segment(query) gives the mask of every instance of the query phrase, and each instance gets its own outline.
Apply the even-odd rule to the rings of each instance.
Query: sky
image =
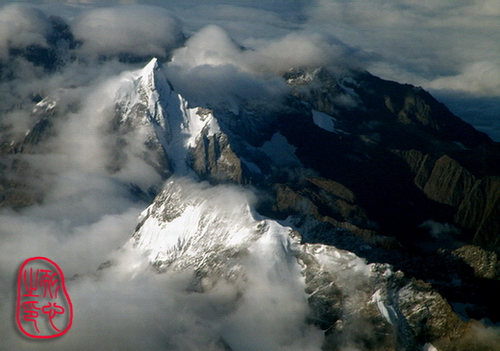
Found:
[[[0,212],[0,293],[7,298],[0,301],[0,316],[12,314],[12,277],[20,263],[19,258],[40,255],[50,257],[60,264],[71,281],[74,301],[86,312],[78,314],[78,328],[59,344],[49,342],[39,345],[20,340],[9,320],[0,320],[0,350],[4,350],[67,349],[78,339],[84,349],[127,349],[156,350],[161,349],[198,350],[200,346],[218,342],[217,337],[228,328],[239,332],[245,341],[245,314],[233,316],[231,327],[221,316],[226,312],[212,309],[223,301],[233,301],[234,293],[229,286],[197,298],[183,294],[187,279],[184,275],[135,275],[125,268],[96,273],[100,264],[121,255],[119,249],[131,238],[140,213],[149,204],[131,197],[126,185],[136,182],[144,188],[162,186],[158,175],[131,153],[126,155],[127,163],[121,170],[111,175],[106,171],[107,147],[116,141],[103,132],[109,122],[114,95],[124,77],[141,65],[121,63],[115,58],[124,52],[142,56],[156,56],[167,62],[166,71],[176,90],[194,104],[203,102],[220,103],[235,96],[270,99],[288,91],[279,74],[291,67],[306,65],[321,65],[340,70],[349,67],[364,69],[385,79],[422,86],[448,105],[457,114],[500,142],[500,57],[499,48],[500,4],[495,0],[293,0],[224,1],[210,0],[159,1],[155,0],[133,1],[51,0],[26,2],[27,6],[0,1],[0,61],[12,62],[3,74],[11,73],[10,80],[0,82],[0,114],[9,131],[0,130],[0,138],[20,138],[32,124],[33,93],[56,100],[63,118],[57,125],[58,134],[40,154],[24,156],[40,173],[26,176],[30,183],[47,190],[44,202],[19,211],[5,209]],[[46,47],[51,28],[48,19],[51,14],[61,16],[68,22],[74,35],[83,44],[72,53],[78,60],[70,61],[61,69],[50,74],[22,59],[10,60],[10,49],[22,49],[34,44]],[[298,350],[304,341],[316,350],[318,331],[308,329],[295,320],[295,327],[306,329],[295,341]],[[282,317],[297,317],[284,304]],[[270,324],[283,322],[278,315]],[[282,342],[270,338],[269,345]],[[112,59],[100,62],[103,55]],[[252,344],[241,348],[251,350]]]
[[[259,46],[265,40],[284,38],[292,33],[309,40],[314,36],[328,37],[331,41],[344,46],[344,59],[383,78],[424,87],[449,106],[455,113],[489,134],[496,140],[500,140],[500,129],[497,116],[500,110],[500,53],[497,45],[500,40],[500,6],[496,0],[442,0],[438,1],[396,0],[296,0],[292,1],[272,0],[245,1],[241,0],[178,1],[172,0],[110,0],[104,1],[82,0],[34,0],[30,3],[56,8],[66,5],[76,8],[87,8],[128,4],[155,5],[163,7],[179,17],[186,33],[192,33],[208,24],[216,24],[229,33],[230,37],[249,47]],[[308,50],[303,46],[288,46],[283,53],[288,56],[297,55],[297,50]]]

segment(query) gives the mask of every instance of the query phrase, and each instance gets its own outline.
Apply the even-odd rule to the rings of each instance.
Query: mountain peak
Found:
[[[139,71],[139,79],[143,87],[146,91],[150,93],[158,90],[164,93],[170,94],[174,90],[170,82],[166,76],[163,70],[163,65],[157,58],[153,58],[143,69]]]
[[[115,100],[120,121],[118,128],[121,138],[126,134],[129,145],[133,145],[134,152],[137,157],[144,159],[164,178],[170,176],[172,172],[184,175],[190,172],[189,163],[189,150],[197,145],[198,139],[202,138],[201,134],[206,137],[211,137],[220,131],[217,122],[210,112],[197,108],[189,108],[188,103],[182,96],[175,92],[161,64],[157,59],[153,58],[143,69],[128,73],[118,90]]]
[[[149,75],[157,73],[160,69],[161,71],[163,64],[162,66],[161,62],[155,57],[151,59],[147,65],[145,65],[141,72],[141,75],[144,76],[149,76]]]
[[[324,345],[339,345],[348,335],[373,349],[423,349],[422,343],[450,337],[460,340],[468,326],[444,299],[472,307],[459,309],[462,319],[489,318],[496,323],[499,314],[496,296],[492,292],[498,290],[497,255],[487,249],[498,250],[500,243],[497,239],[500,190],[498,173],[486,173],[480,177],[462,165],[484,156],[497,161],[500,149],[460,122],[421,89],[358,73],[342,75],[320,67],[292,69],[283,76],[292,91],[280,103],[242,102],[235,114],[228,106],[217,106],[212,110],[192,106],[173,89],[160,61],[154,58],[141,69],[125,72],[106,86],[110,101],[106,101],[106,128],[103,136],[104,166],[113,179],[128,185],[136,197],[153,202],[142,214],[135,233],[124,248],[146,258],[159,272],[183,270],[196,273],[189,282],[188,292],[209,293],[219,281],[233,289],[238,297],[231,311],[245,311],[255,306],[275,306],[276,297],[289,292],[303,305],[299,318],[326,332]],[[40,100],[33,114],[39,121],[24,143],[34,145],[50,130],[51,122],[59,113],[49,98]],[[370,336],[353,329],[353,319],[378,332]],[[424,281],[432,281],[440,290],[441,295]],[[12,147],[13,152],[26,152],[27,148]],[[19,195],[17,201],[36,201]],[[463,241],[469,246],[455,250]],[[255,305],[245,304],[258,296]],[[17,193],[25,190],[20,183]]]

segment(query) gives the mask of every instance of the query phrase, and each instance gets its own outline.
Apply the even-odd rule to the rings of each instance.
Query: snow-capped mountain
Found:
[[[106,133],[104,170],[120,183],[125,183],[135,196],[147,193],[156,197],[139,217],[136,231],[120,250],[131,257],[143,257],[158,274],[169,272],[193,272],[188,292],[206,293],[228,284],[235,289],[234,305],[225,318],[239,318],[260,305],[273,307],[257,313],[263,321],[252,321],[252,333],[263,336],[273,332],[274,319],[266,321],[266,314],[277,314],[283,324],[290,317],[305,322],[317,339],[309,345],[290,345],[288,349],[433,350],[481,350],[474,319],[499,320],[500,315],[493,291],[500,286],[499,264],[495,251],[499,251],[500,177],[498,144],[456,117],[421,88],[381,80],[365,72],[348,71],[334,74],[324,68],[295,68],[282,75],[291,91],[279,101],[250,101],[242,99],[237,109],[216,105],[191,106],[172,86],[161,63],[155,58],[142,69],[123,73],[105,88],[110,100],[103,104],[107,119],[98,123],[98,133]],[[5,151],[14,154],[30,149],[57,132],[57,99],[45,98],[37,103],[32,113],[37,122],[22,140]],[[247,349],[226,337],[220,350]],[[134,175],[138,168],[156,174],[149,183]],[[275,345],[263,338],[261,350],[275,349]],[[280,299],[293,302],[293,306],[281,304]]]
[[[459,318],[446,300],[427,283],[411,278],[442,278],[436,285],[448,285],[442,276],[457,273],[452,267],[438,274],[424,273],[430,268],[412,266],[411,260],[420,260],[419,254],[413,255],[406,249],[419,244],[386,229],[383,217],[371,207],[373,199],[398,211],[408,231],[414,230],[410,223],[422,224],[431,211],[440,211],[448,205],[435,203],[432,193],[426,198],[411,181],[411,172],[405,167],[409,153],[427,151],[430,166],[432,154],[448,152],[454,155],[490,142],[486,136],[477,132],[445,110],[434,112],[431,98],[418,88],[402,86],[409,96],[402,105],[394,101],[387,83],[359,74],[338,79],[324,69],[290,71],[285,77],[296,95],[277,105],[243,103],[237,113],[222,108],[192,107],[173,89],[159,63],[154,59],[146,67],[127,78],[117,92],[117,125],[138,145],[147,160],[160,157],[170,165],[171,176],[153,202],[141,215],[138,227],[126,248],[145,255],[158,272],[188,270],[195,271],[191,288],[198,292],[210,291],[221,281],[236,285],[243,299],[255,295],[254,284],[272,285],[274,281],[286,281],[286,294],[295,294],[310,324],[326,331],[323,348],[335,350],[348,336],[352,347],[363,349],[422,349],[428,342],[445,349],[468,337],[468,323]],[[370,85],[377,83],[387,90],[384,108],[373,100],[378,99]],[[388,175],[396,183],[387,188],[382,182],[376,190],[366,181],[377,182]],[[389,120],[388,112],[374,118],[370,109],[376,109],[381,114],[382,107],[397,115],[396,120]],[[400,268],[411,271],[409,276],[385,263],[400,260]],[[416,151],[403,144],[408,137],[415,138]],[[349,172],[366,174],[346,179],[343,175]],[[366,257],[336,248],[333,244],[353,250]],[[464,129],[449,140],[450,129]],[[401,230],[396,218],[391,218],[395,229]],[[433,168],[424,189],[431,186]],[[365,324],[368,330],[357,330],[359,323]],[[391,197],[382,200],[381,190]],[[399,204],[404,199],[407,204],[412,199],[415,205]],[[409,218],[408,212],[420,211]],[[261,298],[276,299],[272,294]],[[380,263],[367,263],[366,258]],[[400,191],[399,199],[393,196]]]
[[[394,272],[388,264],[367,264],[365,260],[352,253],[328,245],[302,243],[300,234],[292,228],[274,220],[262,218],[253,211],[252,195],[236,187],[224,185],[213,186],[177,179],[169,180],[152,205],[142,213],[139,227],[126,248],[147,255],[150,263],[158,272],[192,270],[194,274],[188,289],[200,293],[217,289],[220,284],[235,285],[242,300],[238,308],[246,309],[247,299],[258,298],[263,306],[273,305],[273,300],[281,298],[289,302],[291,294],[296,304],[293,308],[302,310],[303,316],[310,324],[327,331],[322,345],[327,349],[335,349],[349,340],[350,346],[363,348],[368,343],[371,349],[421,349],[423,340],[440,344],[448,336],[459,338],[464,335],[467,325],[452,310],[449,304],[427,284],[410,279],[401,272]],[[262,315],[269,313],[282,314],[289,306],[278,305],[273,310],[262,311]],[[268,326],[264,323],[256,330],[266,335]],[[278,287],[262,290],[261,286],[272,287]],[[361,322],[365,330],[357,329]]]

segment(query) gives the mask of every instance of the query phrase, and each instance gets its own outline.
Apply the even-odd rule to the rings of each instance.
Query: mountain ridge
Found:
[[[401,238],[396,237],[396,243],[391,239],[391,235],[387,236],[381,236],[377,233],[380,229],[373,226],[369,218],[371,216],[365,214],[365,224],[360,228],[358,227],[360,224],[359,220],[353,222],[351,218],[346,218],[346,213],[352,214],[352,206],[356,203],[358,195],[354,195],[350,189],[341,183],[337,183],[333,180],[329,179],[320,180],[322,179],[317,177],[302,178],[299,174],[298,179],[294,180],[293,179],[291,184],[295,184],[294,187],[299,186],[297,195],[291,195],[295,192],[289,187],[290,183],[289,176],[285,176],[285,182],[282,187],[290,195],[284,195],[282,202],[286,203],[285,208],[294,208],[286,215],[290,218],[296,217],[298,211],[302,212],[307,217],[315,218],[315,220],[326,223],[334,228],[337,228],[337,231],[330,229],[332,235],[336,232],[338,236],[339,234],[338,230],[346,230],[361,236],[365,242],[376,247],[382,248],[387,247],[389,248],[388,252],[399,251],[397,248],[400,244],[397,242],[401,242]],[[254,133],[248,144],[238,144],[238,141],[235,136],[236,135],[241,137],[242,133],[238,123],[244,123],[240,122],[228,125],[224,122],[228,120],[228,116],[231,116],[237,120],[244,121],[247,114],[252,115],[252,113],[244,109],[240,109],[240,114],[236,117],[232,111],[223,111],[215,109],[213,113],[215,118],[221,117],[221,129],[227,133],[224,139],[228,141],[229,144],[225,144],[225,146],[237,151],[231,153],[232,157],[238,157],[239,153],[244,155],[248,158],[255,159],[259,157],[254,154],[255,153],[262,155],[262,146],[258,151],[260,145],[263,145],[273,139],[275,135],[280,135],[284,143],[289,144],[292,148],[292,152],[297,158],[298,162],[290,164],[286,167],[291,167],[286,171],[290,172],[294,169],[304,167],[303,165],[304,161],[307,168],[308,161],[304,156],[300,154],[300,150],[305,144],[301,139],[301,135],[294,135],[294,130],[299,130],[303,131],[309,129],[313,129],[317,134],[318,130],[317,128],[324,131],[320,133],[328,132],[328,140],[332,141],[332,133],[333,135],[333,142],[339,143],[342,149],[349,149],[345,146],[342,146],[340,140],[345,138],[358,150],[367,150],[366,146],[360,145],[360,141],[353,137],[352,136],[352,132],[347,132],[343,130],[339,132],[328,130],[317,124],[314,120],[312,111],[309,112],[299,105],[299,108],[294,108],[293,102],[291,108],[286,113],[278,112],[276,116],[265,122],[266,127],[263,129],[264,133],[260,136]],[[249,182],[265,193],[269,191],[264,184],[263,188],[261,185],[262,180],[258,180],[258,178],[253,178],[255,174],[262,173],[263,170],[258,166],[259,162],[256,163],[257,168],[251,168],[245,165],[245,161],[241,162],[236,161],[237,165],[234,169],[238,169],[238,174],[240,172],[249,174],[247,181],[242,183]],[[324,204],[319,206],[317,194],[318,194],[317,188],[322,189],[318,192],[325,191],[333,196],[337,199],[333,201],[337,204],[333,209],[334,214],[337,213],[344,215],[340,217],[341,221],[336,220],[329,216],[324,215],[325,208],[324,201],[326,200],[320,200]],[[211,177],[211,168],[204,168],[204,170],[209,172],[202,173],[194,171],[200,178],[207,180],[213,184],[221,184],[234,182],[235,180],[228,177]],[[212,144],[208,148],[212,147],[214,152],[208,156],[206,152],[207,147],[201,148],[205,151],[200,153],[206,158],[210,158],[212,163],[217,162],[221,159],[223,154],[215,152],[216,146],[215,138],[213,141],[202,138],[198,139],[199,144],[203,140],[203,145]],[[440,154],[445,150],[449,150],[454,151],[459,149],[463,149],[463,147],[455,142],[457,140],[449,140],[445,137],[443,142],[437,145],[437,151],[433,150],[436,154]],[[478,132],[475,137],[467,136],[465,140],[462,140],[469,146],[476,147],[483,142],[488,143],[492,143],[488,137]],[[276,179],[284,176],[279,173],[283,171],[271,156],[267,161],[267,162],[271,167],[270,173],[266,176],[272,179]],[[434,342],[439,339],[438,335],[443,336],[441,333],[455,333],[451,331],[454,327],[449,326],[445,327],[446,323],[444,319],[440,322],[434,321],[436,330],[442,330],[439,332],[436,331]],[[444,196],[445,202],[441,198],[426,200],[425,201],[430,202],[434,201],[438,203],[444,203],[436,207],[439,208],[446,208],[451,213],[449,209],[452,204],[447,203],[448,199]],[[462,168],[459,163],[448,156],[449,160],[445,158],[441,162],[447,161],[447,163],[451,163],[455,162],[455,168],[452,167],[451,174],[460,173]],[[261,212],[276,218],[280,218],[279,212],[285,210],[279,206],[269,212]],[[466,328],[463,326],[457,328],[456,335],[451,338],[453,339],[459,338],[464,335]],[[303,183],[305,181],[317,187],[316,191],[306,192]],[[455,317],[450,317],[454,314],[448,306],[446,312],[436,313],[448,316],[447,318],[455,318],[455,324],[460,320]],[[419,196],[422,198],[426,198],[422,195],[427,195],[426,192],[435,197],[439,192],[430,188],[429,184],[425,193]],[[455,128],[464,128],[466,132],[470,130],[471,126],[460,121],[456,124],[459,126]],[[448,271],[441,272],[442,276],[446,276],[450,271],[457,272],[455,268],[447,267]],[[316,213],[303,210],[308,207],[315,206],[317,207]],[[383,155],[397,154],[393,148],[392,148],[383,153]],[[356,208],[355,204],[354,212],[359,213],[363,213],[363,206]],[[425,275],[429,273],[425,273],[423,274],[417,274],[417,276],[428,279],[433,275]],[[438,130],[446,127],[437,124],[430,127]],[[351,207],[351,210],[342,212],[337,205],[341,208]],[[316,238],[310,236],[307,240],[317,241],[320,238],[316,236]],[[195,149],[194,160],[201,157],[195,153],[201,151]],[[407,249],[404,249],[401,253],[403,256],[408,255],[411,257],[411,254],[405,253]],[[338,125],[339,118],[338,115],[335,119],[334,125]],[[403,318],[410,318],[410,310],[409,308],[406,313],[409,313]],[[415,263],[415,258],[409,258],[411,259],[406,258],[407,262],[412,261]],[[238,176],[236,183],[242,182],[242,179]],[[404,119],[401,123],[407,125],[408,121]],[[311,149],[322,150],[315,145]],[[300,230],[300,224],[292,226]],[[449,118],[452,123],[459,119]],[[277,191],[275,182],[272,191]],[[280,144],[279,148],[283,150],[284,144]],[[375,148],[375,155],[381,151],[377,151],[377,145]],[[408,246],[408,242],[403,242],[403,246]],[[396,161],[391,161],[400,164],[400,161],[398,158]],[[308,206],[303,200],[310,201]],[[417,120],[418,127],[420,127],[421,122]],[[270,156],[269,153],[264,152],[265,156]],[[429,285],[428,292],[433,291]],[[293,203],[301,203],[301,205],[293,205]],[[447,306],[447,302],[443,302],[443,306]],[[429,128],[424,123],[423,128]],[[413,181],[414,180],[408,177],[408,181]],[[387,109],[392,113],[395,113],[389,108]],[[406,264],[403,264],[403,268],[407,268]],[[415,270],[409,270],[414,274],[415,274]],[[332,209],[331,205],[327,205],[328,208]],[[415,222],[417,226],[422,223]],[[297,125],[302,126],[302,128],[297,128]],[[398,333],[404,333],[401,329]],[[409,244],[415,245],[414,241]],[[274,134],[271,132],[268,130],[273,130]],[[361,138],[365,144],[367,142]],[[410,252],[415,248],[410,248]],[[433,176],[435,177],[440,178],[440,176]],[[430,148],[427,144],[426,148]],[[396,176],[400,176],[399,172]],[[277,205],[269,205],[272,207]],[[416,282],[413,284],[421,284]],[[314,301],[310,303],[314,305]],[[415,329],[411,332],[415,333]],[[369,141],[370,145],[373,142]],[[408,195],[408,194],[403,192],[403,194]],[[328,242],[328,237],[325,242]],[[309,244],[302,244],[307,246]],[[476,310],[473,314],[478,312]],[[337,215],[332,216],[335,218]],[[271,137],[268,135],[274,135]],[[305,155],[308,155],[306,151]],[[379,233],[383,234],[383,231]],[[417,255],[417,261],[419,255]],[[450,337],[452,334],[448,334]]]
[[[290,276],[291,291],[301,286],[305,309],[310,309],[309,323],[325,331],[323,350],[337,350],[344,336],[352,333],[355,345],[363,349],[420,349],[429,342],[443,350],[474,350],[457,344],[474,334],[472,318],[497,320],[500,315],[494,294],[481,288],[499,286],[498,242],[498,177],[494,168],[488,166],[479,174],[469,166],[470,154],[482,153],[495,160],[495,142],[456,117],[421,89],[381,80],[363,72],[338,78],[324,68],[290,70],[283,77],[291,85],[291,93],[278,103],[243,101],[238,111],[222,106],[192,106],[174,90],[158,60],[153,59],[141,70],[125,73],[120,77],[105,130],[109,139],[106,172],[119,175],[133,158],[158,173],[154,183],[132,184],[136,192],[156,197],[141,216],[137,230],[124,248],[147,255],[150,263],[158,271],[192,269],[194,273],[191,290],[198,293],[212,289],[222,280],[235,284],[241,295],[252,290],[247,280],[281,279],[280,275]],[[23,140],[7,149],[8,154],[22,153],[44,140],[28,135]],[[53,119],[54,104],[38,104],[40,121]],[[451,306],[468,302],[473,298],[474,306],[455,312]],[[367,324],[371,332],[355,331],[356,320]],[[254,272],[249,262],[263,262]],[[438,224],[443,226],[437,235],[430,231]],[[482,271],[491,265],[486,282]],[[355,301],[362,306],[359,310],[350,307]],[[30,133],[45,133],[41,126]],[[490,259],[473,260],[478,254]],[[165,180],[163,188],[153,188]]]

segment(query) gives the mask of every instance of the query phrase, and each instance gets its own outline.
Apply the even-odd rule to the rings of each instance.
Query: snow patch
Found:
[[[423,348],[422,351],[439,351],[438,349],[431,344],[430,343],[426,343]]]
[[[372,296],[372,300],[376,305],[378,310],[381,314],[389,323],[393,325],[397,325],[397,314],[393,307],[394,306],[387,305],[384,303],[382,295],[380,290],[377,290]]]
[[[212,112],[203,111],[201,108],[187,108],[187,103],[184,99],[182,108],[186,117],[182,126],[182,133],[184,134],[185,144],[186,147],[195,147],[198,140],[204,130],[207,136],[213,136],[213,135],[221,132],[220,127]]]
[[[329,132],[336,132],[334,122],[332,117],[326,114],[316,110],[312,110],[313,118],[314,123],[319,127]]]
[[[293,145],[289,144],[287,140],[281,133],[277,132],[273,136],[270,141],[265,142],[260,149],[278,166],[283,166],[291,164],[301,164],[299,160],[295,155],[296,148]]]

